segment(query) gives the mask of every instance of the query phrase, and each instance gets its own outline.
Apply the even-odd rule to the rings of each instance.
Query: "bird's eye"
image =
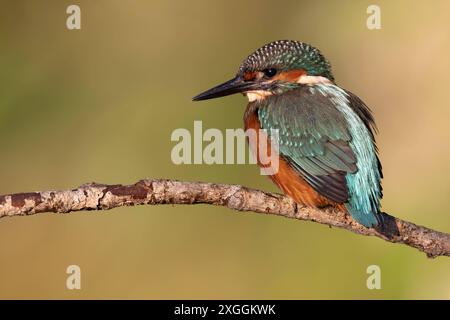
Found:
[[[264,69],[263,72],[266,77],[270,78],[276,75],[277,71],[275,68],[267,68],[269,69]]]

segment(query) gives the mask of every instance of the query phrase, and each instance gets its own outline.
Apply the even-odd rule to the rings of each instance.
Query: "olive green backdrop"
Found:
[[[192,129],[194,120],[202,120],[204,128],[241,128],[246,99],[239,95],[201,103],[190,102],[192,96],[234,75],[240,62],[257,47],[277,39],[297,39],[319,47],[332,64],[338,84],[356,93],[373,109],[380,131],[378,141],[385,173],[383,209],[399,217],[446,232],[450,232],[450,98],[449,94],[450,76],[450,2],[444,1],[117,1],[0,1],[0,194],[39,190],[72,188],[87,182],[132,183],[144,177],[158,177],[240,184],[275,192],[275,186],[252,165],[205,165],[175,166],[170,159],[170,132],[179,127]],[[428,259],[416,250],[317,224],[199,205],[119,208],[106,212],[85,212],[62,215],[48,214],[0,219],[0,298],[316,298],[450,298],[450,260],[446,258]],[[66,29],[66,7],[71,4],[80,4],[82,29],[74,32]],[[66,290],[66,266],[79,264],[82,274],[82,290]],[[366,28],[367,7],[370,3],[381,6],[382,29],[371,31]],[[380,265],[382,274],[382,290],[368,290],[366,268],[373,264]]]

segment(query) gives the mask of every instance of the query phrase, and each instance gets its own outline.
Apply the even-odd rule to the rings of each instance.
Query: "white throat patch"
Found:
[[[262,100],[266,98],[268,96],[272,95],[272,93],[268,91],[260,90],[256,90],[258,91],[250,91],[245,93],[250,103],[251,102],[258,100]]]

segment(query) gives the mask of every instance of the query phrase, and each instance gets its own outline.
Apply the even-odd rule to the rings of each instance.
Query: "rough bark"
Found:
[[[84,210],[107,210],[122,206],[172,204],[208,204],[222,206],[239,211],[250,211],[287,217],[302,220],[312,221],[348,230],[358,234],[378,237],[390,242],[404,244],[426,253],[428,257],[450,256],[450,234],[440,232],[405,221],[383,213],[385,223],[382,229],[367,228],[357,223],[346,214],[331,208],[318,209],[299,206],[291,199],[285,196],[251,189],[237,185],[231,185],[195,182],[186,182],[171,180],[144,179],[133,185],[106,185],[94,183],[86,184],[72,190],[35,192],[6,195],[0,196],[0,217],[30,215],[44,212],[65,213]]]

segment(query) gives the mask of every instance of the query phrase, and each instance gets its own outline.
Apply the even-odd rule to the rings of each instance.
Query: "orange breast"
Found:
[[[279,159],[279,168],[277,173],[269,176],[274,183],[287,195],[293,198],[298,204],[315,207],[335,206],[342,210],[345,210],[344,205],[337,203],[322,196],[309,185],[306,180],[281,157]],[[260,131],[260,124],[256,112],[246,112],[245,123],[245,129],[252,129],[256,131],[257,135],[257,139],[252,141],[250,138],[249,142],[252,150],[259,166],[263,167],[259,158],[259,139],[267,139],[267,151],[269,155],[272,152],[271,143],[264,131]]]

